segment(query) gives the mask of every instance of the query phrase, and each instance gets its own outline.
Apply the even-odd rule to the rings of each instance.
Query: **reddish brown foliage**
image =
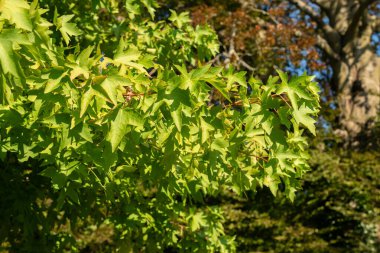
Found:
[[[297,67],[303,59],[306,59],[311,70],[320,70],[326,66],[320,61],[320,57],[315,46],[316,42],[315,28],[313,23],[304,21],[300,18],[295,18],[290,15],[291,11],[286,3],[282,1],[272,4],[268,1],[256,1],[256,5],[251,5],[247,4],[243,1],[229,1],[227,4],[222,1],[208,1],[208,5],[203,3],[191,7],[191,13],[194,25],[207,23],[217,30],[225,51],[230,57],[227,64],[232,64],[239,68],[245,68],[237,59],[242,59],[254,69],[255,74],[262,76],[266,76],[272,73],[275,67],[283,68],[289,60]],[[236,54],[231,54],[232,49]]]

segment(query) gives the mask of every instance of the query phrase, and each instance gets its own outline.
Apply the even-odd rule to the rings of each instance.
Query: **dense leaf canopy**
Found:
[[[315,135],[314,118],[318,111],[318,85],[307,75],[292,78],[278,69],[278,77],[270,77],[265,84],[233,69],[212,66],[206,62],[218,52],[219,46],[215,33],[207,26],[192,26],[188,14],[171,12],[167,19],[155,19],[156,4],[152,1],[126,1],[126,14],[121,19],[118,41],[108,41],[110,34],[98,39],[86,39],[74,21],[79,18],[69,14],[60,15],[56,8],[51,20],[37,2],[29,3],[23,0],[1,0],[0,5],[0,49],[1,53],[0,108],[0,155],[5,176],[28,183],[33,185],[35,212],[45,226],[41,228],[28,218],[28,211],[12,213],[6,208],[1,214],[26,223],[12,230],[13,222],[1,229],[1,241],[6,240],[15,251],[31,247],[27,242],[37,234],[44,238],[53,238],[54,243],[47,250],[78,250],[81,246],[73,241],[76,228],[90,217],[98,224],[108,224],[114,232],[118,246],[155,252],[170,248],[186,252],[220,251],[229,252],[234,250],[233,237],[224,236],[222,211],[216,207],[199,208],[198,204],[207,196],[216,196],[223,188],[240,194],[266,185],[275,196],[280,186],[288,198],[293,199],[303,174],[309,169],[305,128]],[[112,1],[104,1],[109,7],[121,8]],[[93,1],[95,9],[102,8],[103,2]],[[37,182],[44,182],[42,190]],[[107,48],[107,42],[116,47]],[[41,176],[51,179],[46,182]]]

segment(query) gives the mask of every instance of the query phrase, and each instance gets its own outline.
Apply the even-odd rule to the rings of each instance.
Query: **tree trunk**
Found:
[[[363,56],[358,59],[349,59],[342,61],[337,61],[332,64],[333,70],[333,82],[337,88],[337,98],[340,111],[339,119],[340,129],[335,132],[343,137],[350,146],[358,146],[361,137],[363,143],[368,141],[362,138],[370,136],[371,130],[374,126],[378,116],[380,101],[380,58],[373,52],[368,52],[368,54]]]

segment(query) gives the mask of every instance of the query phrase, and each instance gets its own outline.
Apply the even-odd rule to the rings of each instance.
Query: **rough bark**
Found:
[[[368,7],[378,1],[372,0],[337,0],[333,1],[321,0],[312,0],[308,1],[296,0],[288,0],[313,19],[317,25],[319,32],[318,45],[322,50],[330,63],[333,70],[333,76],[331,81],[331,85],[337,96],[338,105],[340,110],[339,123],[340,127],[336,132],[345,139],[346,143],[353,146],[360,144],[365,144],[368,140],[358,137],[368,136],[378,119],[380,104],[380,57],[376,55],[375,47],[370,44],[372,34],[379,29],[378,25],[379,21],[377,17],[371,16],[368,12]]]

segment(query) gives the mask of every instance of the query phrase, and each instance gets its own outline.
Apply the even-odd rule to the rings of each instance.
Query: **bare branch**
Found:
[[[240,64],[247,69],[252,72],[253,72],[257,69],[253,67],[246,62],[241,58],[239,56],[239,64]]]
[[[235,47],[234,42],[236,35],[236,27],[235,20],[233,20],[232,28],[231,32],[231,36],[229,50],[229,54],[232,54],[232,52],[235,52]]]

